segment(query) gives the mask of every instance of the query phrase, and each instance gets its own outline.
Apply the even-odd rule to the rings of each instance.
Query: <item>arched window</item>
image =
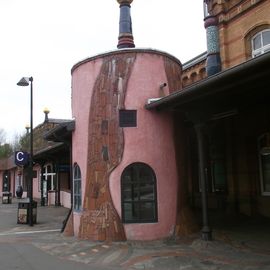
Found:
[[[197,81],[197,73],[195,72],[193,72],[190,77],[192,82],[193,83]]]
[[[134,163],[125,168],[122,174],[121,179],[121,187],[122,209],[122,221],[125,223],[140,223],[157,222],[157,202],[156,181],[156,177],[154,172],[151,167],[143,163]]]
[[[183,88],[184,87],[188,85],[188,80],[189,80],[187,76],[184,76],[182,80],[183,84]]]
[[[252,57],[255,57],[267,52],[270,51],[270,29],[266,29],[256,34],[252,39]]]
[[[200,79],[202,79],[206,78],[206,69],[205,68],[201,68],[199,71],[199,75]]]
[[[73,182],[73,187],[74,205],[74,210],[76,211],[80,211],[81,209],[81,200],[82,202],[81,193],[81,173],[80,168],[77,163],[76,165],[75,163],[74,167]]]

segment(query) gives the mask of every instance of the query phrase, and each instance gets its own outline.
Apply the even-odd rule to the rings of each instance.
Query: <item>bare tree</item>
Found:
[[[2,128],[0,128],[0,145],[4,144],[6,141],[6,133],[4,129]]]

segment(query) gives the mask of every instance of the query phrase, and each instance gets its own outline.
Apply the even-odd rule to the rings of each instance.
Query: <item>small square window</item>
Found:
[[[120,127],[137,127],[137,111],[135,110],[120,110],[119,113],[119,123]]]

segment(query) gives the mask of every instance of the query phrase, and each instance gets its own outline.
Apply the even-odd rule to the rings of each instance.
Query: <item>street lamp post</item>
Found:
[[[30,180],[29,187],[28,195],[29,199],[29,225],[33,227],[33,77],[24,77],[16,84],[19,86],[28,86],[30,82],[30,146],[29,165],[29,182]]]

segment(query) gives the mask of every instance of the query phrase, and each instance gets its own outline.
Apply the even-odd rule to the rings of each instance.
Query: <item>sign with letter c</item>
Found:
[[[23,166],[27,164],[29,160],[29,154],[27,152],[21,151],[16,151],[15,154],[15,164],[18,166]]]

